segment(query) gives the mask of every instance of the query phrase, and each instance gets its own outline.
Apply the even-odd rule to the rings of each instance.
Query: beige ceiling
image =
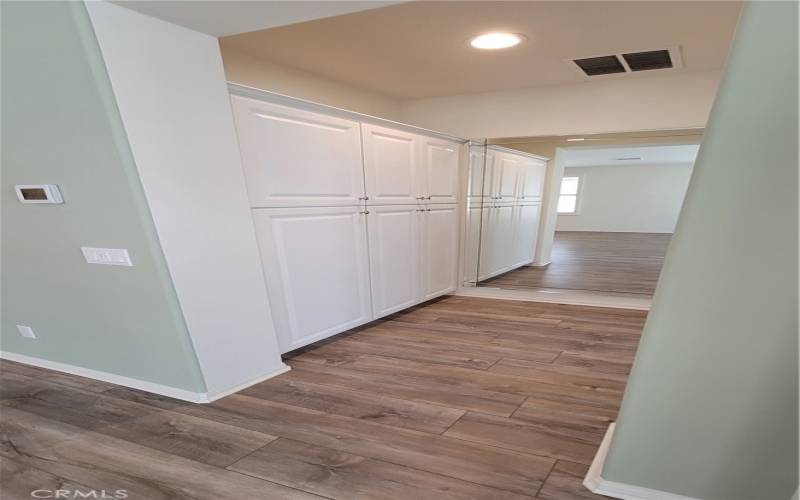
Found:
[[[405,99],[501,90],[585,81],[584,77],[567,63],[567,59],[680,45],[685,71],[715,70],[723,67],[741,6],[739,2],[709,1],[538,2],[474,2],[466,1],[430,2],[418,1],[222,38],[223,48],[242,51],[257,57],[396,98]],[[492,30],[505,30],[526,35],[530,39],[516,47],[500,51],[478,51],[464,43],[470,36]],[[647,77],[658,70],[610,77],[615,78]]]

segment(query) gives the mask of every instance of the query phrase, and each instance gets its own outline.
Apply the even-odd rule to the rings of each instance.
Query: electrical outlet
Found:
[[[35,339],[37,338],[33,330],[30,326],[20,325],[16,325],[17,328],[21,336],[24,337],[28,338]]]
[[[81,247],[81,250],[87,263],[94,264],[98,264],[122,266],[133,266],[132,262],[126,249],[95,248],[91,247]]]

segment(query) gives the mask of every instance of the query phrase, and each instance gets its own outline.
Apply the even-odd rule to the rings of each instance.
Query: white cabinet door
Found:
[[[369,124],[362,124],[364,163],[364,173],[366,181],[366,192],[371,204],[415,204],[422,196],[421,175],[418,171],[421,138],[414,134]]]
[[[492,200],[497,199],[500,188],[500,182],[501,178],[499,169],[498,168],[498,153],[491,150],[487,150],[485,158],[485,163],[483,189],[483,196]]]
[[[483,146],[471,146],[469,150],[468,187],[468,195],[470,199],[478,199],[484,195],[484,166],[485,154]]]
[[[511,269],[514,263],[514,205],[495,205],[487,208],[485,223],[482,233],[482,248],[480,278],[484,279],[498,275]]]
[[[458,236],[459,218],[457,204],[441,204],[437,205],[429,205],[423,213],[422,250],[423,276],[423,300],[427,300],[455,290],[457,286]]]
[[[232,102],[251,207],[318,206],[355,205],[364,195],[364,187],[359,122],[352,121],[264,102],[239,96],[232,96]]]
[[[424,137],[422,139],[424,174],[422,180],[422,194],[429,203],[454,203],[458,202],[459,183],[460,143],[439,139]]]
[[[372,320],[366,234],[366,217],[358,207],[255,209],[253,213],[273,315],[281,351],[286,352],[365,323]]]
[[[541,201],[543,191],[546,168],[546,163],[540,160],[529,158],[523,161],[520,165],[519,174],[519,191],[517,195],[518,201]]]
[[[511,202],[515,200],[517,192],[520,158],[509,154],[503,153],[499,154],[495,165],[495,178],[496,194],[494,195],[498,201],[507,202]]]
[[[466,233],[464,239],[465,242],[464,251],[463,275],[465,284],[474,284],[478,281],[478,261],[481,245],[481,222],[482,213],[486,211],[479,202],[470,205],[467,209],[465,228]]]
[[[373,311],[375,319],[419,303],[420,273],[419,257],[420,243],[420,229],[419,224],[422,214],[421,210],[414,205],[384,205],[369,207],[368,222],[369,245]]]
[[[533,263],[539,225],[541,204],[524,204],[515,206],[514,223],[515,231],[514,244],[515,254],[513,267],[517,267]]]

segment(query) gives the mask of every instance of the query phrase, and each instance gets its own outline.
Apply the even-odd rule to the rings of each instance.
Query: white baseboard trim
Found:
[[[148,392],[167,397],[195,403],[209,403],[250,386],[286,372],[291,368],[287,365],[283,365],[275,371],[229,389],[212,394],[205,392],[196,392],[155,383],[132,378],[120,375],[58,362],[11,352],[5,351],[0,351],[0,358],[24,364],[80,376]]]
[[[537,262],[534,262],[530,265],[533,267],[546,267],[550,265],[552,261],[548,261],[546,262],[541,263]]]
[[[568,290],[511,290],[482,286],[476,287],[461,287],[453,295],[510,300],[552,303],[587,306],[642,310],[649,310],[652,302],[650,298],[625,297],[621,296],[605,295],[594,293],[584,293]]]
[[[268,374],[256,378],[223,391],[220,391],[212,395],[212,394],[205,393],[206,399],[198,402],[205,403],[209,403],[229,395],[240,391],[246,388],[287,372],[291,370],[291,366],[282,363],[282,366],[276,370]]]
[[[593,493],[625,500],[699,500],[693,498],[649,488],[611,481],[602,478],[602,472],[613,434],[617,423],[611,423],[609,426],[584,480],[583,485]]]

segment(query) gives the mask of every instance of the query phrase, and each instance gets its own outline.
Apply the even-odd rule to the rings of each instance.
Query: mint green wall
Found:
[[[790,498],[798,485],[798,295],[797,291],[798,235],[798,8],[796,2],[753,2],[745,7],[729,62],[729,68],[721,85],[654,299],[602,476],[606,479],[704,499],[740,499],[781,500]]]
[[[97,43],[85,8],[82,2],[2,2],[2,13],[2,179],[2,337],[2,350],[130,377],[195,392],[205,392],[205,387],[160,248]],[[50,183],[59,184],[66,202],[62,205],[21,205],[14,196],[14,184]],[[134,268],[86,264],[79,247],[91,246],[129,249]],[[15,324],[31,325],[39,337],[36,341],[18,336]]]

